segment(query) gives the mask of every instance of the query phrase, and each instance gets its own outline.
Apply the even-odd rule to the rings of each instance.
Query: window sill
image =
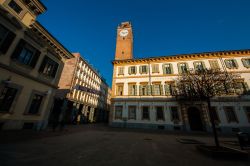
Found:
[[[14,59],[12,59],[11,62],[11,66],[16,67],[21,67],[27,70],[31,70],[30,71],[34,69],[30,66],[22,63]]]

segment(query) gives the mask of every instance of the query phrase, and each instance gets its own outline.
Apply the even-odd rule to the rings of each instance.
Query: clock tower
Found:
[[[116,49],[115,58],[115,60],[122,60],[129,59],[133,59],[133,41],[132,26],[130,22],[123,22],[118,26],[117,31]]]

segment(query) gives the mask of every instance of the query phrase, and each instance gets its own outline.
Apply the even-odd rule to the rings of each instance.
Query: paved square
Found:
[[[108,166],[112,165],[123,166],[131,165],[134,166],[153,166],[155,165],[160,166],[177,165],[220,166],[224,165],[231,166],[250,166],[250,161],[235,161],[217,160],[204,156],[197,151],[194,144],[182,144],[176,141],[176,137],[189,138],[208,143],[213,141],[207,135],[196,136],[185,134],[144,131],[125,129],[114,129],[103,126],[99,126],[91,127],[88,125],[79,127],[74,133],[69,131],[62,134],[24,141],[6,142],[8,143],[1,142],[0,147],[0,156],[1,166],[41,166],[45,165],[66,166],[84,166],[88,165],[95,166],[99,166],[103,165]],[[231,138],[222,138],[225,139],[233,139]]]

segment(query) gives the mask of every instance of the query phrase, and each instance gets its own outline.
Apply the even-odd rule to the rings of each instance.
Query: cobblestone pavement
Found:
[[[47,166],[51,165],[62,166],[103,166],[111,166],[115,165],[120,166],[156,166],[186,165],[219,166],[236,166],[249,166],[250,162],[248,161],[216,160],[200,154],[196,149],[194,144],[183,144],[176,141],[176,138],[184,138],[193,139],[210,144],[212,144],[213,138],[207,134],[197,133],[169,132],[145,130],[119,129],[110,128],[104,125],[82,125],[80,126],[73,126],[67,127],[63,132],[53,132],[50,130],[40,132],[28,131],[4,131],[0,132],[0,165],[3,166]],[[220,137],[221,142],[228,141],[235,141],[236,139],[232,137]],[[239,148],[238,146],[234,146],[232,147]]]

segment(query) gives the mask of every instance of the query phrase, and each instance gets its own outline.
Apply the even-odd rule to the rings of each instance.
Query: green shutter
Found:
[[[151,85],[147,85],[147,95],[151,95],[152,93],[152,89]]]
[[[142,93],[142,85],[139,85],[139,94],[141,97]]]
[[[206,69],[205,63],[202,61],[201,62],[204,70],[205,69]]]
[[[248,82],[244,82],[244,88],[247,93],[249,91],[249,87],[247,83]]]
[[[246,59],[241,59],[242,62],[244,67],[249,68],[250,66],[248,64]]]
[[[194,70],[197,70],[197,62],[193,62],[194,68]]]
[[[226,67],[230,69],[232,68],[229,63],[229,60],[224,60]]]
[[[160,95],[163,95],[163,85],[160,85]]]
[[[133,66],[135,67],[135,74],[137,74],[137,66]]]
[[[132,95],[132,85],[128,85],[128,95]]]
[[[186,68],[188,72],[189,71],[189,67],[188,63],[184,63],[186,64]]]
[[[137,85],[135,85],[135,90],[134,94],[136,97],[137,93]]]
[[[233,59],[234,62],[236,66],[236,68],[238,68],[238,64],[236,60],[237,59]]]
[[[142,74],[142,66],[139,66],[139,73]]]
[[[166,74],[165,65],[166,64],[162,64],[163,75],[164,74]]]
[[[174,65],[170,64],[171,74],[173,74],[173,66]]]
[[[177,64],[178,68],[179,74],[182,74],[182,72],[181,68],[180,63]]]
[[[131,72],[131,67],[128,67],[128,73],[130,76]]]
[[[150,67],[146,66],[146,74],[148,74],[149,68]]]
[[[170,85],[169,84],[165,84],[164,87],[165,91],[165,95],[168,96],[170,95]]]

